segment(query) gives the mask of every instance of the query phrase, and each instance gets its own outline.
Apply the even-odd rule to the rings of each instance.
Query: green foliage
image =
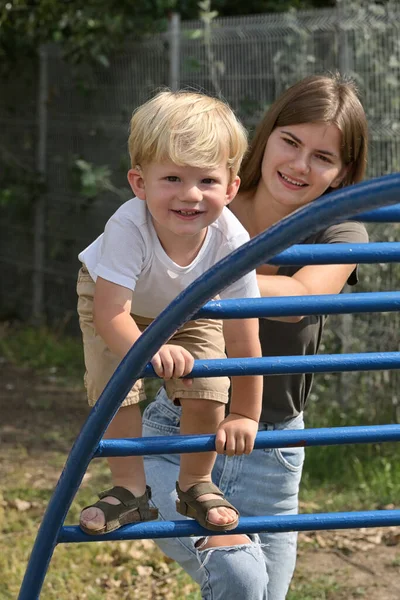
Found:
[[[127,192],[113,185],[111,181],[111,168],[107,165],[95,165],[81,158],[76,158],[73,163],[72,168],[72,178],[73,186],[84,199],[80,203],[81,207],[86,206],[94,201],[101,192],[109,191],[115,194],[125,201],[128,197]],[[83,201],[87,199],[87,204]]]
[[[218,12],[220,16],[229,16],[284,12],[292,8],[299,10],[314,8],[322,8],[335,6],[335,0],[250,0],[245,3],[241,0],[212,0],[212,8]],[[194,19],[198,18],[198,0],[182,0],[176,3],[176,10],[180,12],[183,18],[188,19]]]
[[[45,183],[42,176],[36,171],[14,155],[4,147],[0,145],[0,209],[6,209],[10,215],[10,208],[19,214],[18,215],[24,218],[29,218],[33,206],[35,202],[45,190]]]
[[[8,209],[11,207],[17,208],[18,213],[27,216],[30,212],[35,200],[43,193],[45,186],[43,179],[38,173],[34,172],[14,170],[13,168],[6,164],[3,169],[0,179],[0,208]]]
[[[13,363],[42,371],[46,370],[64,376],[81,378],[84,367],[82,344],[78,338],[65,335],[62,331],[57,331],[46,328],[8,326],[4,324],[0,330],[0,355]]]
[[[214,19],[218,16],[218,12],[212,9],[211,0],[203,0],[198,2],[199,14],[199,18],[204,28],[193,30],[188,34],[191,39],[201,39],[205,52],[205,61],[199,61],[189,56],[185,59],[187,68],[190,68],[194,71],[200,71],[203,67],[208,72],[214,91],[217,95],[221,95],[221,89],[219,80],[219,76],[223,74],[225,67],[222,62],[216,60],[212,49],[212,28]]]
[[[146,33],[165,26],[166,13],[176,4],[173,0],[142,0],[138,3],[127,0],[87,0],[83,3],[79,0],[8,0],[0,4],[0,62],[9,67],[16,62],[32,56],[41,44],[52,42],[60,44],[69,60],[76,63],[84,61],[96,61],[105,67],[109,67],[109,56],[130,38],[136,39]]]
[[[5,0],[0,5],[0,65],[8,69],[19,60],[31,59],[41,44],[55,42],[61,45],[70,62],[94,61],[108,68],[110,55],[124,44],[128,38],[134,39],[156,30],[165,29],[168,15],[172,11],[179,12],[182,19],[198,19],[198,0],[141,0],[135,3],[128,0],[87,0],[83,3],[78,0]],[[335,6],[335,0],[250,0],[243,6],[242,0],[213,0],[212,7],[220,16],[284,12],[292,8],[299,9],[317,8]]]
[[[333,600],[342,589],[342,587],[336,582],[334,577],[320,577],[312,578],[311,582],[308,577],[303,577],[299,576],[292,584],[288,593],[287,600]]]
[[[97,196],[100,191],[107,188],[110,184],[111,169],[106,165],[100,166],[96,166],[82,159],[76,159],[74,165],[75,169],[79,172],[80,176],[81,190],[81,194],[85,197],[91,199]]]
[[[398,459],[398,443],[383,443],[381,444],[361,444],[313,447],[307,448],[302,484],[303,499],[314,495],[316,489],[321,489],[321,510],[343,510],[343,508],[366,509],[395,502],[400,496],[400,465]],[[322,404],[310,403],[306,413],[306,427],[338,427],[360,425],[374,425],[390,422],[387,418],[385,406],[377,416],[368,404],[369,396],[359,397],[359,406],[355,408],[346,406],[345,410],[326,401]]]

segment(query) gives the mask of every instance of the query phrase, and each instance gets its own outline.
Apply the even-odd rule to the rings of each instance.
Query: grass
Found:
[[[145,540],[130,542],[105,542],[89,544],[64,544],[56,547],[43,588],[41,600],[96,600],[103,598],[110,600],[137,598],[143,600],[151,598],[168,600],[189,598],[201,600],[197,588],[175,563],[166,560],[152,541]],[[0,497],[0,524],[2,551],[0,555],[0,599],[5,600],[15,600],[40,521],[53,489],[56,477],[52,478],[47,475],[36,481],[39,488],[26,485],[32,480],[25,466],[14,470],[10,479],[2,477],[4,496]],[[67,517],[66,524],[76,524],[80,510],[92,500],[97,490],[103,488],[107,478],[104,460],[93,463],[90,480],[82,486]]]
[[[79,341],[44,329],[3,326],[0,330],[0,356],[7,393],[0,396],[0,409],[3,416],[0,426],[2,449],[0,456],[0,544],[0,600],[16,599],[38,528],[71,446],[88,412],[82,384],[83,359]],[[42,600],[137,600],[200,600],[198,586],[172,561],[165,558],[152,540],[140,541],[63,544],[56,547],[40,596]],[[91,503],[99,491],[109,486],[109,474],[105,460],[96,460],[91,463],[66,519],[66,524],[77,524],[81,508]],[[18,369],[6,368],[10,364],[18,365]]]
[[[359,510],[381,508],[396,501],[400,496],[400,463],[397,458],[399,449],[397,443],[385,443],[383,444],[360,444],[313,447],[307,448],[305,466],[302,481],[301,493],[303,501],[316,496],[324,498],[322,510]],[[376,424],[369,418],[368,406],[360,418],[358,412],[350,409],[346,414],[333,407],[323,410],[310,406],[310,419],[306,414],[306,426],[311,427],[323,427],[365,425]],[[382,415],[380,422],[391,422]]]
[[[299,577],[296,581],[294,581],[287,596],[287,600],[334,600],[338,597],[338,593],[342,591],[342,587],[337,583],[333,577],[318,577],[305,581],[303,577]]]
[[[34,369],[40,372],[45,371],[55,374],[59,372],[64,377],[77,380],[82,378],[84,363],[82,345],[78,338],[63,335],[62,331],[51,330],[45,327],[16,326],[4,323],[0,325],[0,356],[16,364]]]
[[[32,368],[46,384],[36,390],[37,382],[34,375],[27,370],[24,375],[24,387],[20,395],[13,391],[13,382],[5,379],[12,402],[4,407],[0,433],[2,444],[0,459],[0,537],[2,548],[0,555],[0,599],[5,600],[16,598],[36,532],[69,450],[87,413],[82,386],[83,359],[80,340],[44,329],[5,326],[0,327],[0,356],[21,368]],[[201,600],[198,588],[176,564],[164,557],[152,541],[144,541],[60,545],[55,550],[41,595],[42,600],[121,600],[126,599],[153,600]],[[308,449],[300,499],[315,512],[371,509],[395,502],[400,496],[400,465],[395,444],[369,444],[352,446],[331,446]],[[331,600],[344,597],[346,592],[333,577],[302,576],[301,572],[296,574],[287,600]],[[104,489],[109,483],[105,461],[98,460],[92,462],[67,517],[66,524],[76,524],[81,509],[92,501],[99,489]],[[311,406],[307,426],[322,426],[358,424],[357,416],[340,414],[333,409],[319,413]],[[390,569],[399,567],[396,557]],[[360,587],[359,598],[365,597]]]

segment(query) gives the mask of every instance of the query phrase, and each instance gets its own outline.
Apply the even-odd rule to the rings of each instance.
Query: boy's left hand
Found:
[[[253,450],[255,438],[258,431],[258,422],[245,416],[235,413],[231,413],[222,421],[217,430],[216,437],[216,451],[220,454],[226,454],[229,456],[245,454],[250,454]]]

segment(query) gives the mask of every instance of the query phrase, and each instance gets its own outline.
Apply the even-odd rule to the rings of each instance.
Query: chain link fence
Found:
[[[56,46],[43,47],[38,61],[31,63],[25,72],[15,74],[3,82],[0,100],[0,120],[2,131],[0,146],[0,260],[2,271],[0,317],[66,322],[72,329],[77,330],[75,286],[79,251],[100,234],[106,221],[122,201],[130,197],[125,175],[129,165],[126,145],[129,119],[133,110],[162,86],[194,88],[220,94],[229,102],[249,129],[253,129],[266,109],[283,90],[303,76],[337,70],[353,77],[359,87],[369,120],[371,141],[368,177],[400,171],[400,7],[371,5],[368,9],[340,2],[338,8],[278,14],[182,22],[174,15],[169,31],[127,45],[125,50],[112,58],[110,67],[67,64]],[[399,315],[392,314],[334,317],[325,337],[327,350],[398,350]],[[400,281],[399,265],[361,266],[361,291],[398,289]],[[370,374],[369,381],[375,392],[381,387],[381,377],[388,379],[382,389],[393,407],[397,407],[398,374]],[[369,230],[372,241],[395,240],[399,232],[399,225],[371,226]],[[359,386],[359,375],[346,374],[346,387]],[[329,386],[329,375],[320,384]]]

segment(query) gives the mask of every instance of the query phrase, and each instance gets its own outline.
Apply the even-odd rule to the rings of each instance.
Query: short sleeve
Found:
[[[359,222],[344,222],[339,224],[333,225],[327,228],[318,234],[314,243],[320,244],[327,243],[368,243],[369,239],[368,233],[364,225]]]
[[[329,243],[327,244],[336,243],[368,243],[369,239],[368,233],[364,225],[359,222],[344,222],[329,227],[316,236],[315,243],[320,244]],[[359,280],[358,267],[357,265],[347,280],[348,285],[353,286],[357,284]]]
[[[134,290],[139,276],[142,271],[145,257],[145,246],[144,241],[138,229],[132,222],[127,219],[115,219],[111,218],[106,225],[102,240],[101,252],[97,263],[94,269],[95,274],[113,283],[120,285],[129,289]]]

